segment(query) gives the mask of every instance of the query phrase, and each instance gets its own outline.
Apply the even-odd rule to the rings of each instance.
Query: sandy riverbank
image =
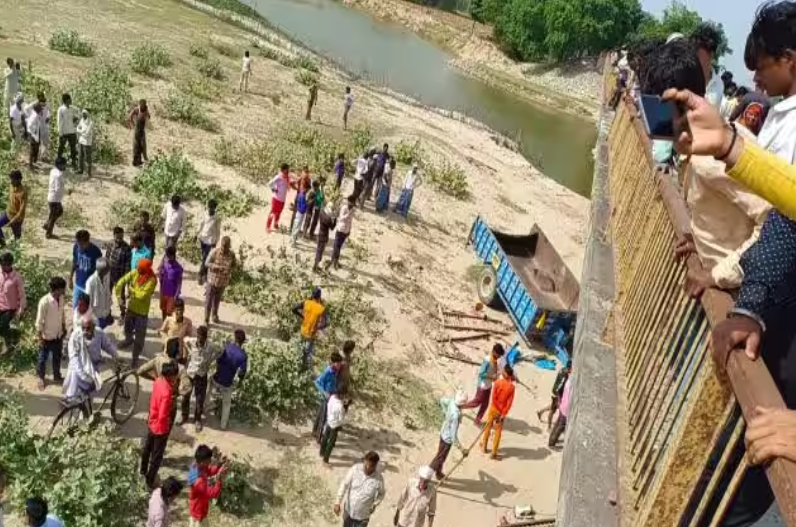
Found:
[[[492,27],[474,21],[466,16],[426,7],[404,0],[343,0],[347,4],[363,10],[378,18],[400,24],[436,43],[455,55],[452,64],[468,74],[543,106],[592,119],[596,118],[602,79],[593,61],[588,60],[551,68],[541,64],[519,63],[508,58],[497,46],[491,38]]]
[[[461,202],[426,186],[417,192],[409,222],[393,214],[375,215],[371,203],[355,217],[352,238],[362,250],[344,252],[342,271],[324,279],[332,283],[354,280],[390,323],[375,347],[378,356],[404,361],[410,376],[423,379],[438,397],[458,386],[473,391],[474,367],[418,355],[416,344],[438,330],[434,304],[464,309],[476,300],[471,278],[475,257],[464,244],[472,220],[480,213],[493,225],[511,232],[525,232],[536,222],[544,229],[575,275],[580,277],[588,201],[540,174],[519,154],[498,144],[490,131],[355,84],[356,102],[350,118],[353,126],[370,128],[376,143],[420,142],[430,161],[455,163],[465,172],[472,199]],[[165,47],[175,63],[155,78],[132,75],[132,98],[147,98],[154,117],[147,141],[151,152],[181,148],[198,170],[202,181],[233,189],[240,185],[268,204],[271,191],[212,159],[215,145],[221,137],[236,141],[274,137],[303,122],[306,88],[296,80],[296,70],[255,54],[250,93],[243,95],[236,91],[240,58],[217,55],[229,80],[219,85],[219,94],[206,104],[208,114],[220,127],[215,134],[163,119],[162,106],[167,94],[195,75],[195,62],[187,53],[190,43],[221,42],[237,50],[253,49],[252,42],[291,53],[297,50],[274,34],[264,38],[172,0],[29,0],[12,4],[4,10],[0,56],[13,56],[55,85],[64,85],[83,74],[96,59],[67,56],[47,49],[48,36],[66,23],[94,44],[100,56],[110,56],[124,64],[131,49],[145,40]],[[223,433],[210,426],[198,435],[186,430],[169,448],[168,457],[187,456],[197,441],[223,445],[225,450],[247,456],[253,466],[279,470],[285,455],[296,456],[308,477],[305,486],[319,486],[312,496],[283,496],[279,498],[310,500],[331,494],[349,466],[369,447],[381,451],[389,495],[370,523],[374,527],[390,525],[392,507],[407,476],[433,456],[437,440],[436,427],[412,430],[393,414],[374,415],[365,409],[355,409],[350,416],[355,430],[336,450],[332,469],[322,468],[306,425],[248,428],[233,422],[231,431]],[[555,511],[560,452],[546,448],[546,437],[534,413],[546,404],[554,375],[524,363],[519,372],[528,388],[519,388],[512,416],[503,437],[504,461],[494,462],[474,451],[440,499],[437,526],[493,525],[510,506],[531,503],[541,514]],[[66,207],[80,209],[85,225],[99,240],[109,239],[110,203],[128,194],[136,170],[129,166],[130,131],[117,124],[107,126],[113,140],[126,154],[125,164],[100,168],[92,181],[70,175]],[[306,258],[315,248],[305,241],[293,250],[284,234],[265,235],[266,205],[259,205],[247,217],[225,221],[224,232],[232,237],[234,247],[246,241],[264,254],[271,248]],[[310,127],[334,137],[347,137],[341,129],[342,93],[348,81],[331,67],[321,66],[319,101]],[[57,403],[59,388],[51,385],[44,394],[36,393],[31,373],[8,381],[27,393],[26,402],[34,426],[45,427]],[[61,239],[45,242],[33,231],[25,238],[40,254],[65,259],[72,253],[70,235],[61,229]],[[265,320],[233,304],[223,304],[222,315],[226,326],[246,325],[252,333],[267,330]],[[193,281],[184,290],[190,318],[201,319],[202,292]],[[327,503],[317,504],[324,513],[282,525],[330,525]],[[264,525],[258,518],[242,519],[215,514],[214,524],[237,526]],[[140,437],[146,420],[136,418],[120,430],[127,437]],[[478,433],[467,418],[462,429],[462,441],[468,444]],[[36,230],[44,210],[30,210],[30,231]],[[145,352],[151,356],[160,346],[152,331]],[[183,510],[174,527],[187,526]],[[399,268],[388,263],[398,258],[405,263]],[[190,209],[197,214],[201,204],[191,203]],[[60,96],[48,93],[51,102]],[[480,349],[471,358],[480,360]]]

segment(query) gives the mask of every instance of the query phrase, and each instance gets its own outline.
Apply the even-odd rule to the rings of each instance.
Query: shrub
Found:
[[[217,99],[221,92],[219,85],[211,79],[203,76],[192,76],[180,82],[179,86],[182,92],[202,100],[208,100]]]
[[[57,29],[51,36],[48,43],[50,49],[68,54],[73,56],[86,57],[94,56],[94,49],[92,45],[82,39],[77,31],[64,29]]]
[[[109,231],[118,225],[129,232],[136,221],[138,221],[141,211],[145,210],[150,213],[151,222],[157,232],[162,232],[163,226],[162,210],[165,201],[157,201],[153,199],[143,199],[139,197],[133,198],[124,198],[112,202],[105,219],[105,226]]]
[[[360,156],[365,150],[372,145],[374,140],[372,132],[369,128],[361,127],[357,127],[351,131],[349,141],[353,150],[352,155],[348,157],[352,159],[356,156]]]
[[[180,238],[177,252],[178,258],[184,261],[190,262],[191,264],[198,265],[201,263],[201,250],[199,244],[196,239],[197,232],[190,233],[185,233]]]
[[[469,198],[470,194],[466,176],[462,168],[457,165],[444,159],[440,164],[430,164],[424,167],[427,178],[433,187],[440,191],[457,199],[461,200],[465,200]]]
[[[99,165],[115,165],[124,163],[124,156],[121,150],[115,142],[108,136],[106,128],[99,121],[95,121],[94,128],[93,155],[93,161]]]
[[[313,84],[318,82],[318,76],[315,74],[307,70],[302,69],[297,71],[295,75],[295,79],[302,85],[309,86]]]
[[[226,75],[220,62],[216,57],[212,59],[206,59],[199,62],[197,69],[202,75],[208,78],[216,80],[226,80]]]
[[[250,517],[262,512],[264,508],[264,497],[259,494],[254,487],[255,476],[250,465],[232,457],[227,463],[227,471],[224,482],[223,491],[217,500],[217,505],[222,512],[238,517]]]
[[[163,114],[166,119],[187,124],[190,126],[211,132],[217,132],[219,128],[217,123],[213,119],[209,117],[202,103],[194,97],[180,92],[172,91],[163,101]]]
[[[189,44],[189,54],[197,58],[203,59],[207,59],[209,55],[209,52],[206,46],[198,43],[193,42]]]
[[[214,198],[218,203],[218,211],[223,217],[227,218],[246,217],[253,211],[254,207],[261,204],[261,201],[253,194],[244,188],[239,186],[233,191],[219,186],[220,185],[212,184],[207,187],[203,188],[201,193],[203,202],[206,203]]]
[[[77,107],[90,109],[95,120],[126,122],[132,102],[130,91],[130,81],[128,75],[119,65],[107,60],[101,60],[90,68],[71,91],[73,102]]]
[[[319,73],[320,69],[318,63],[312,58],[306,55],[298,54],[292,59],[293,67],[304,69],[314,73]]]
[[[161,67],[168,67],[172,65],[172,61],[168,53],[165,48],[157,44],[151,43],[144,43],[133,50],[130,60],[130,66],[132,70],[137,73],[149,76],[154,75],[157,69]]]
[[[234,58],[238,56],[238,51],[233,47],[229,44],[221,41],[215,40],[210,40],[210,47],[220,54],[227,57]]]
[[[403,164],[422,163],[422,148],[419,139],[412,143],[407,142],[402,140],[392,149],[393,155],[397,163]]]
[[[6,468],[11,478],[6,494],[16,510],[22,510],[26,498],[39,495],[45,498],[51,510],[69,525],[85,527],[136,527],[141,519],[130,511],[141,511],[146,505],[147,491],[136,471],[129,468],[137,465],[138,457],[131,441],[116,437],[104,426],[94,429],[80,429],[71,434],[58,435],[48,440],[31,432],[27,426],[28,417],[19,401],[6,391],[0,394],[0,464]]]
[[[220,137],[214,145],[213,159],[218,163],[225,166],[237,166],[241,161],[241,149],[235,140],[228,139],[224,137]]]
[[[200,191],[197,181],[197,171],[180,150],[174,150],[169,153],[159,152],[142,171],[137,174],[133,182],[133,190],[143,195],[147,198],[159,202],[161,206],[175,194],[179,195],[185,200],[189,200],[198,196]],[[160,216],[159,210],[157,216]]]

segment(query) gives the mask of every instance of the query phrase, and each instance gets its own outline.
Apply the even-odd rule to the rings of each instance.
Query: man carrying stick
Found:
[[[470,450],[463,447],[458,438],[458,431],[462,418],[462,414],[461,410],[467,401],[467,397],[464,392],[458,391],[453,399],[449,398],[441,398],[440,403],[445,413],[445,419],[441,429],[438,450],[433,460],[429,465],[434,471],[438,480],[442,480],[446,477],[442,470],[452,447],[455,444],[460,450],[464,458],[468,456]]]

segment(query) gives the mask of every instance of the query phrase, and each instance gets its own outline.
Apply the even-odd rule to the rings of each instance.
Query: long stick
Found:
[[[489,333],[479,333],[479,334],[463,336],[455,337],[448,337],[436,338],[437,342],[457,342],[473,340],[477,340],[486,339],[490,338],[491,334]]]
[[[491,424],[492,420],[490,422],[482,426],[479,433],[471,443],[467,450],[468,452],[468,456],[464,456],[460,458],[457,462],[445,476],[437,484],[438,489],[442,487],[443,485],[458,468],[469,456],[469,453],[476,444],[479,441],[487,427],[487,424]]]
[[[487,332],[492,334],[503,335],[507,335],[511,332],[502,329],[481,327],[475,327],[466,325],[456,324],[447,324],[443,324],[443,328],[449,329],[467,331],[472,331]]]

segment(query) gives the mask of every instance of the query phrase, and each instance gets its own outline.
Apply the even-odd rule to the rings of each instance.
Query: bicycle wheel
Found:
[[[87,406],[80,401],[75,403],[67,404],[57,415],[47,435],[48,439],[55,435],[69,433],[75,430],[81,421],[87,422],[89,417],[89,412]]]
[[[126,423],[132,416],[135,412],[139,393],[139,378],[134,372],[130,372],[121,376],[116,382],[113,389],[113,394],[111,404],[111,415],[114,421],[120,425]]]

